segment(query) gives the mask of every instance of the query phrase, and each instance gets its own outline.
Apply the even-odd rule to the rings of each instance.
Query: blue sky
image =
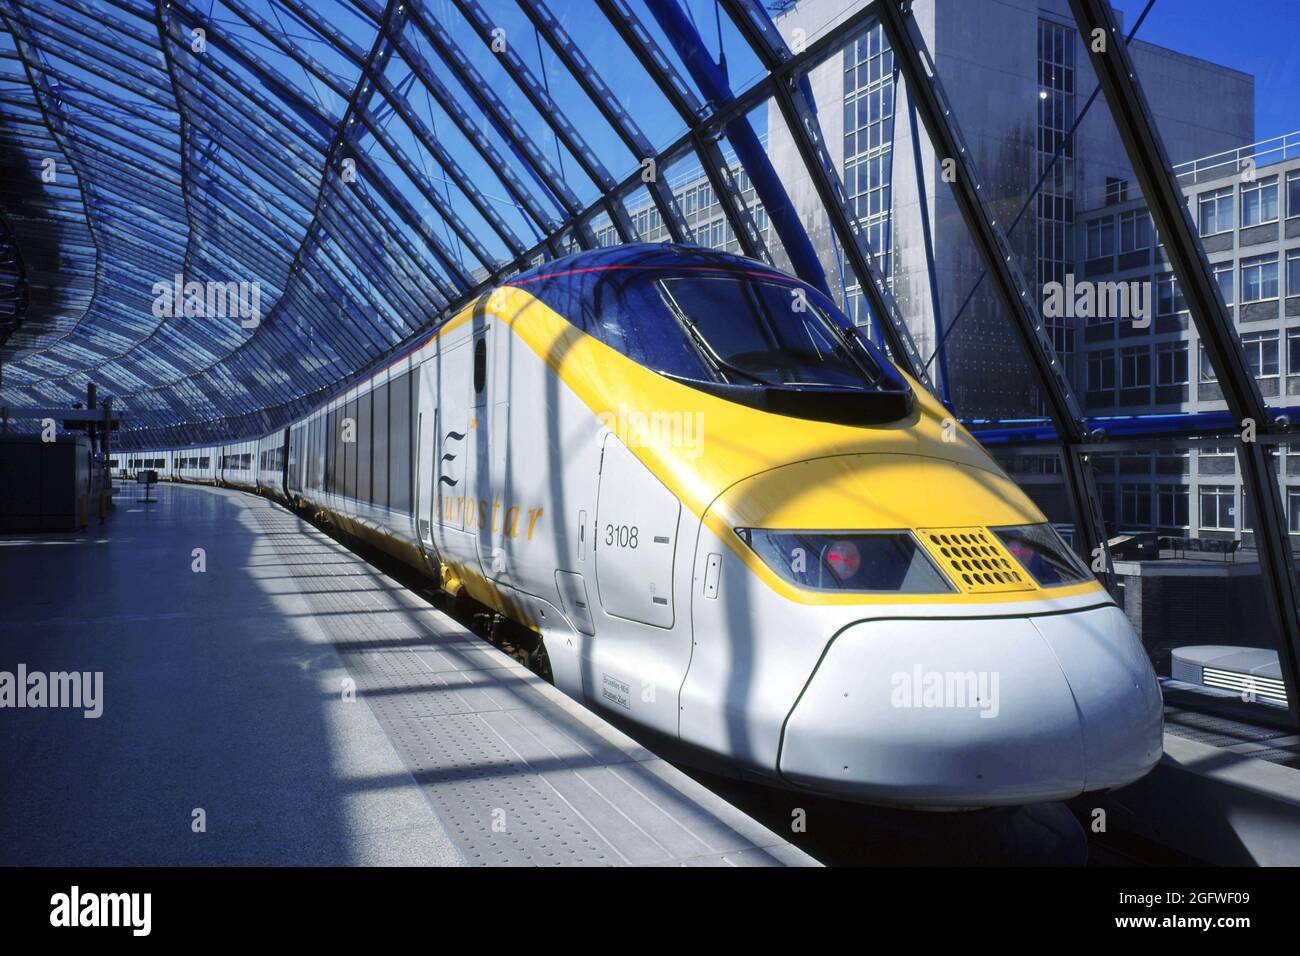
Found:
[[[1137,36],[1143,40],[1255,75],[1256,85],[1256,140],[1262,140],[1300,129],[1300,0],[1241,0],[1235,3],[1219,0],[1157,0]],[[1126,31],[1145,7],[1145,0],[1111,0],[1112,6],[1123,12]]]

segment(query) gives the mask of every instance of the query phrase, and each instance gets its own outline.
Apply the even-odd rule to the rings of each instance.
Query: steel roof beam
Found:
[[[1227,406],[1244,430],[1252,422],[1258,433],[1269,434],[1277,428],[1239,343],[1239,339],[1204,251],[1125,42],[1108,4],[1097,0],[1069,0],[1081,37],[1100,37],[1108,42],[1084,44],[1158,233],[1222,388]],[[1242,464],[1243,491],[1255,512],[1255,536],[1269,607],[1278,635],[1279,658],[1286,682],[1288,706],[1294,720],[1300,723],[1300,601],[1295,560],[1290,547],[1286,514],[1274,468],[1261,442],[1238,440],[1238,456]]]
[[[897,305],[889,291],[886,279],[877,266],[876,251],[871,248],[858,217],[848,213],[849,200],[827,149],[812,99],[802,73],[786,73],[780,79],[774,78],[775,99],[829,219],[833,230],[877,322],[880,333],[893,356],[915,378],[928,388],[933,388],[923,362]],[[732,19],[768,69],[774,72],[792,60],[792,54],[766,12],[751,0],[721,0]],[[840,35],[853,37],[851,32],[844,30]]]
[[[1105,561],[1104,579],[1111,576],[1105,522],[1087,458],[1077,449],[1086,437],[1086,425],[1061,362],[1057,359],[1034,297],[1020,273],[1006,237],[985,202],[973,162],[965,146],[925,44],[910,11],[910,0],[875,0],[882,27],[889,40],[895,62],[906,81],[909,97],[916,107],[937,155],[953,165],[954,175],[950,183],[952,194],[1035,374],[1050,417],[1064,445],[1064,477],[1085,543],[1084,551],[1101,555]]]
[[[399,55],[428,94],[432,97],[501,183],[517,209],[521,210],[532,227],[541,234],[549,234],[556,225],[556,218],[545,211],[497,149],[464,108],[457,97],[442,83],[433,67],[414,46],[401,37],[393,37],[393,41]]]
[[[633,119],[587,61],[577,44],[542,0],[518,0],[525,14],[606,121],[619,136],[635,160],[642,161],[654,155],[653,147]],[[681,242],[691,235],[691,231],[666,184],[657,176],[645,185],[674,241]],[[606,194],[614,187],[606,172],[599,184]]]
[[[599,156],[592,150],[576,127],[515,51],[511,43],[500,44],[499,51],[494,44],[493,31],[495,24],[476,0],[450,0],[483,42],[496,56],[505,71],[594,184],[603,192],[613,187],[614,182]]]
[[[519,161],[523,163],[538,184],[558,201],[558,205],[572,217],[581,209],[580,203],[561,175],[549,162],[542,151],[530,139],[499,98],[469,61],[456,47],[454,42],[441,26],[427,18],[420,9],[412,8],[411,19],[463,89],[493,125],[511,145]],[[595,241],[588,236],[591,246]]]

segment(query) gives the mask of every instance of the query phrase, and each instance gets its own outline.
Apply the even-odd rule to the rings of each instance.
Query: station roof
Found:
[[[5,0],[0,6],[0,271],[13,302],[0,313],[0,406],[67,406],[84,401],[89,381],[123,413],[126,445],[181,444],[263,433],[300,414],[506,276],[576,250],[644,238],[636,211],[651,208],[675,242],[695,239],[666,181],[672,176],[723,174],[734,200],[735,117],[766,109],[763,84],[790,54],[761,3],[706,0],[543,0],[411,2],[396,0],[39,0]],[[742,229],[750,211],[742,201],[727,212]],[[745,251],[763,256],[747,230]]]

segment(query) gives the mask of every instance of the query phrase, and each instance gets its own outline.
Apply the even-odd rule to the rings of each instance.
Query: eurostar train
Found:
[[[747,778],[866,802],[925,808],[979,807],[1057,800],[1122,786],[1146,774],[1162,753],[1162,700],[1154,672],[1123,613],[1027,497],[930,394],[901,372],[818,291],[763,264],[694,247],[640,245],[584,252],[518,275],[445,323],[413,351],[289,427],[255,441],[154,453],[171,477],[261,491],[306,509],[436,577],[443,590],[472,598],[536,633],[557,687],[583,702],[680,741],[688,750]]]

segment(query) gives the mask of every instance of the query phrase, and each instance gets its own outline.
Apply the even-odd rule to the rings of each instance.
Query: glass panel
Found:
[[[1083,582],[1091,579],[1091,575],[1073,554],[1068,544],[1047,524],[992,529],[1014,557],[1032,576],[1041,587],[1052,587]]]
[[[770,568],[792,584],[812,590],[839,590],[872,593],[937,594],[955,590],[909,533],[801,532],[775,531],[760,529],[738,529],[738,533]]]
[[[1262,18],[1221,18],[1209,7],[1195,6],[1181,10],[1157,2],[1141,25],[1141,42],[1128,48],[1194,222],[1195,232],[1241,340],[1247,364],[1267,404],[1280,407],[1291,404],[1287,341],[1292,324],[1300,327],[1300,298],[1289,300],[1289,254],[1300,242],[1300,219],[1291,219],[1290,191],[1300,189],[1300,137],[1294,133],[1293,88],[1284,78],[1296,59],[1293,44],[1258,28]],[[1151,267],[1121,255],[1111,268],[1088,277],[1096,281],[1155,282],[1156,306],[1153,323],[1119,331],[1167,349],[1177,342],[1205,359],[1198,388],[1163,391],[1158,384],[1149,401],[1131,400],[1124,410],[1140,414],[1160,405],[1194,413],[1226,409],[1210,356],[1199,345],[1199,330],[1177,290],[1161,246]],[[1097,141],[1114,143],[1118,148],[1100,150],[1108,157],[1088,164],[1098,174],[1086,177],[1081,216],[1090,223],[1103,208],[1124,214],[1146,208],[1103,100],[1093,124]],[[1101,174],[1121,178],[1128,184],[1126,200],[1108,205],[1102,193]],[[1114,4],[1126,18],[1136,17],[1145,5],[1134,0]]]
[[[1220,705],[1242,703],[1239,691],[1223,689],[1233,678],[1214,675],[1215,669],[1230,671],[1253,653],[1266,674],[1277,672],[1278,636],[1268,614],[1256,543],[1242,487],[1235,435],[1195,440],[1159,439],[1090,456],[1111,542],[1119,599],[1153,661],[1175,718],[1183,708],[1241,714]],[[1286,710],[1261,692],[1267,682],[1260,680],[1258,693],[1245,703],[1267,709],[1267,719],[1286,719]],[[1285,502],[1294,493],[1285,475],[1280,482]]]

